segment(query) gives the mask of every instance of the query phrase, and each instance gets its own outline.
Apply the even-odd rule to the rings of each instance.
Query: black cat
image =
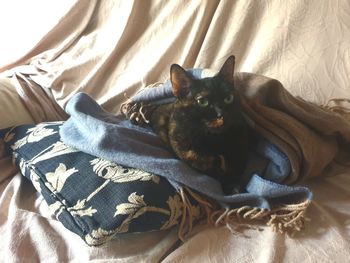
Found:
[[[201,79],[195,79],[181,67],[176,64],[171,65],[170,77],[176,101],[172,103],[158,106],[151,115],[151,127],[174,152],[180,158],[194,168],[220,181],[226,194],[230,193],[234,187],[240,184],[240,176],[245,168],[250,147],[255,143],[254,133],[248,125],[242,113],[238,91],[234,88],[233,76],[235,57],[230,56],[216,75],[212,77]]]

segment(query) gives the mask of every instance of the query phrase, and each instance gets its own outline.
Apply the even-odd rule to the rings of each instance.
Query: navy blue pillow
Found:
[[[121,166],[111,162],[76,150],[66,145],[60,141],[59,128],[62,122],[52,122],[33,125],[23,125],[1,131],[7,150],[13,154],[16,163],[22,174],[32,182],[37,191],[41,193],[53,214],[68,229],[79,235],[88,245],[96,246],[104,243],[118,233],[139,232],[167,229],[178,224],[181,220],[184,205],[180,196],[167,180],[159,176],[136,169]],[[191,199],[190,201],[195,219],[200,217],[200,209],[197,202]]]

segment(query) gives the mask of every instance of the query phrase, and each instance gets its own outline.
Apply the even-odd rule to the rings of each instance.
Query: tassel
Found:
[[[251,229],[262,230],[252,224],[259,221],[264,223],[275,231],[281,233],[286,233],[292,236],[298,231],[302,230],[305,224],[309,219],[305,217],[306,211],[311,202],[310,199],[297,204],[288,204],[276,206],[270,210],[255,207],[245,206],[238,208],[231,209],[229,208],[221,208],[213,202],[208,201],[207,199],[195,193],[186,187],[182,187],[179,191],[183,202],[183,210],[181,223],[178,231],[178,235],[181,241],[184,241],[190,234],[192,230],[194,221],[198,219],[193,216],[192,209],[192,205],[190,201],[189,196],[197,201],[201,208],[205,213],[201,220],[206,219],[206,225],[211,225],[216,227],[225,226],[233,233],[238,233],[237,229],[242,226]]]

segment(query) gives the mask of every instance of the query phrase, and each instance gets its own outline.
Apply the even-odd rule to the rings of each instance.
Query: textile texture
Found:
[[[64,144],[61,140],[58,132],[63,122],[48,122],[35,125],[23,125],[3,130],[0,130],[0,136],[4,141],[8,152],[12,155],[23,176],[30,180],[36,189],[44,198],[52,214],[69,230],[78,235],[90,246],[98,246],[113,238],[116,234],[162,230],[181,224],[184,204],[179,193],[171,186],[167,180],[154,174],[124,166],[81,152]],[[188,199],[187,205],[193,213],[192,223],[201,218],[202,213],[198,204],[194,199]]]
[[[186,68],[209,68],[217,71],[230,54],[236,55],[236,72],[251,72],[279,80],[292,98],[274,84],[256,96],[255,82],[264,83],[270,79],[236,75],[236,84],[246,85],[245,98],[253,97],[245,109],[264,134],[266,138],[288,156],[292,170],[286,184],[293,183],[305,178],[310,180],[300,181],[312,190],[314,197],[305,215],[311,220],[302,231],[291,238],[287,235],[281,235],[262,225],[257,229],[221,221],[226,227],[207,228],[188,237],[185,243],[178,247],[178,230],[167,230],[140,234],[124,234],[100,248],[91,248],[76,235],[66,230],[58,220],[52,216],[45,202],[28,180],[17,171],[9,156],[3,150],[5,145],[0,139],[0,253],[9,262],[17,262],[27,258],[37,262],[48,260],[62,262],[76,261],[161,262],[204,262],[209,260],[219,262],[348,262],[350,255],[350,211],[350,169],[343,166],[346,160],[340,148],[349,146],[340,138],[340,143],[334,142],[333,132],[342,129],[336,112],[343,112],[345,107],[349,108],[350,66],[350,6],[348,0],[300,1],[251,0],[221,1],[216,0],[164,1],[65,0],[54,3],[43,1],[1,1],[0,31],[2,38],[0,42],[0,78],[11,79],[4,84],[0,79],[0,127],[68,119],[63,109],[71,98],[79,92],[87,93],[106,111],[117,114],[126,95],[130,97],[151,84],[168,79],[170,64],[176,63]],[[280,129],[280,120],[286,122],[286,115],[299,119],[295,127],[284,122],[285,129]],[[318,115],[320,109],[312,104],[323,105],[327,110]],[[259,103],[262,97],[268,108]],[[333,152],[338,152],[331,163]],[[323,176],[318,178],[320,170]],[[315,116],[323,116],[317,120]]]

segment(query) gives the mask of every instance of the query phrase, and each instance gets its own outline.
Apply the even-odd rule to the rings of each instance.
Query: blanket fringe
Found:
[[[178,233],[179,239],[183,241],[190,235],[193,228],[194,221],[198,219],[193,214],[193,205],[190,203],[189,198],[190,197],[197,201],[200,206],[202,211],[205,213],[202,217],[206,221],[206,225],[217,226],[225,226],[233,233],[238,233],[240,228],[242,227],[259,230],[261,229],[253,224],[261,221],[262,222],[271,227],[274,231],[281,233],[286,233],[292,236],[297,232],[303,229],[305,222],[309,220],[305,215],[307,209],[311,202],[310,199],[297,204],[287,204],[277,206],[270,210],[247,206],[232,209],[228,208],[222,209],[218,205],[195,193],[186,187],[182,187],[179,192],[182,199],[183,205],[182,218]]]
[[[149,118],[150,114],[154,108],[155,107],[147,104],[133,102],[130,98],[127,101],[121,104],[120,110],[123,115],[131,121],[131,123],[136,124],[142,126],[150,123]]]
[[[243,226],[245,227],[259,229],[253,225],[257,222],[263,222],[277,232],[292,234],[303,229],[305,222],[309,220],[305,217],[305,213],[311,201],[307,200],[297,204],[287,204],[274,207],[270,210],[245,206],[238,208],[230,209],[228,208],[224,209],[214,202],[208,200],[186,187],[182,187],[179,191],[183,204],[182,209],[182,215],[178,235],[180,240],[184,241],[192,231],[194,222],[198,221],[201,218],[206,220],[206,225],[219,226],[226,226],[232,233],[236,233],[238,228]],[[121,104],[120,111],[125,117],[135,124],[143,126],[149,124],[149,118],[155,107],[141,102],[136,102],[125,95],[126,101]],[[344,106],[345,103],[350,103],[349,99],[332,99],[320,108],[344,115],[350,114],[350,109]],[[196,200],[200,207],[202,213],[200,217],[196,216],[194,205],[190,202],[190,198]],[[141,89],[139,92],[141,92],[145,89],[153,88],[161,85],[164,83],[158,82]],[[330,104],[335,104],[335,106],[330,106]]]
[[[120,112],[128,119],[134,124],[140,125],[141,126],[149,124],[150,120],[149,119],[150,115],[154,109],[156,107],[149,104],[142,103],[138,102],[134,102],[125,92],[124,96],[126,99],[126,101],[120,105]],[[152,88],[157,87],[164,84],[161,82],[156,82],[141,89],[135,94],[137,94],[143,91],[143,90]]]

